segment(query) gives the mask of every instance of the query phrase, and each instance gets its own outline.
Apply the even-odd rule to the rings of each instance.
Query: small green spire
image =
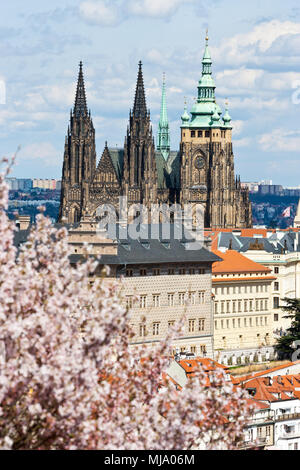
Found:
[[[229,104],[227,99],[225,105],[225,112],[223,118],[224,126],[228,128],[232,128],[231,123],[231,116],[229,115],[228,108]]]
[[[187,105],[186,100],[185,98],[184,107],[184,112],[182,116],[181,117],[182,123],[182,127],[183,127],[187,126],[190,120],[190,117],[187,111]]]
[[[161,105],[160,119],[158,127],[157,144],[157,149],[160,150],[165,160],[167,160],[170,152],[170,140],[169,125],[167,113],[166,97],[165,74],[163,74],[162,94]]]

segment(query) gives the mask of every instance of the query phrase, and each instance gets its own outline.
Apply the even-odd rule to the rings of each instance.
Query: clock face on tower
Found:
[[[195,167],[200,170],[200,169],[204,168],[205,164],[204,158],[200,156],[196,157],[196,158],[194,162]]]

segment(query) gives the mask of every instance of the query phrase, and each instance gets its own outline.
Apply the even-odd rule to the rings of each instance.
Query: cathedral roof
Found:
[[[124,155],[124,149],[115,147],[116,148],[108,148],[110,156],[116,172],[120,181],[122,180],[123,171]]]

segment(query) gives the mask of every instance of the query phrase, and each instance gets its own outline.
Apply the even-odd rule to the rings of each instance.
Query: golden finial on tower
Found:
[[[208,34],[208,27],[206,30],[206,41],[207,43],[209,39]]]

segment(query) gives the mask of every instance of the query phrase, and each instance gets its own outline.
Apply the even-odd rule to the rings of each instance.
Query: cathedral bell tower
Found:
[[[82,215],[82,209],[85,205],[88,198],[89,184],[93,177],[96,166],[95,132],[90,113],[87,107],[85,88],[82,66],[82,62],[80,62],[76,94],[74,107],[70,114],[70,123],[65,141],[65,146],[62,175],[62,180],[61,201],[59,215],[60,222],[64,219],[69,223],[74,223],[79,221]]]
[[[202,204],[205,210],[205,218],[204,223],[206,228],[232,228],[251,227],[252,223],[251,206],[248,195],[235,180],[234,169],[234,158],[232,146],[232,127],[227,105],[223,118],[221,118],[222,110],[216,101],[215,92],[216,87],[212,75],[212,62],[208,45],[208,36],[206,42],[202,65],[202,75],[198,84],[198,96],[189,114],[186,107],[182,116],[180,154],[181,152],[181,191],[180,198],[181,204],[188,204],[195,205]]]
[[[124,169],[122,185],[123,193],[127,197],[130,204],[141,203],[148,207],[152,201],[156,201],[157,195],[157,173],[155,157],[155,148],[150,117],[150,112],[147,110],[142,69],[142,63],[139,61],[139,66],[135,96],[133,109],[130,113],[129,118],[129,124],[124,145]]]

